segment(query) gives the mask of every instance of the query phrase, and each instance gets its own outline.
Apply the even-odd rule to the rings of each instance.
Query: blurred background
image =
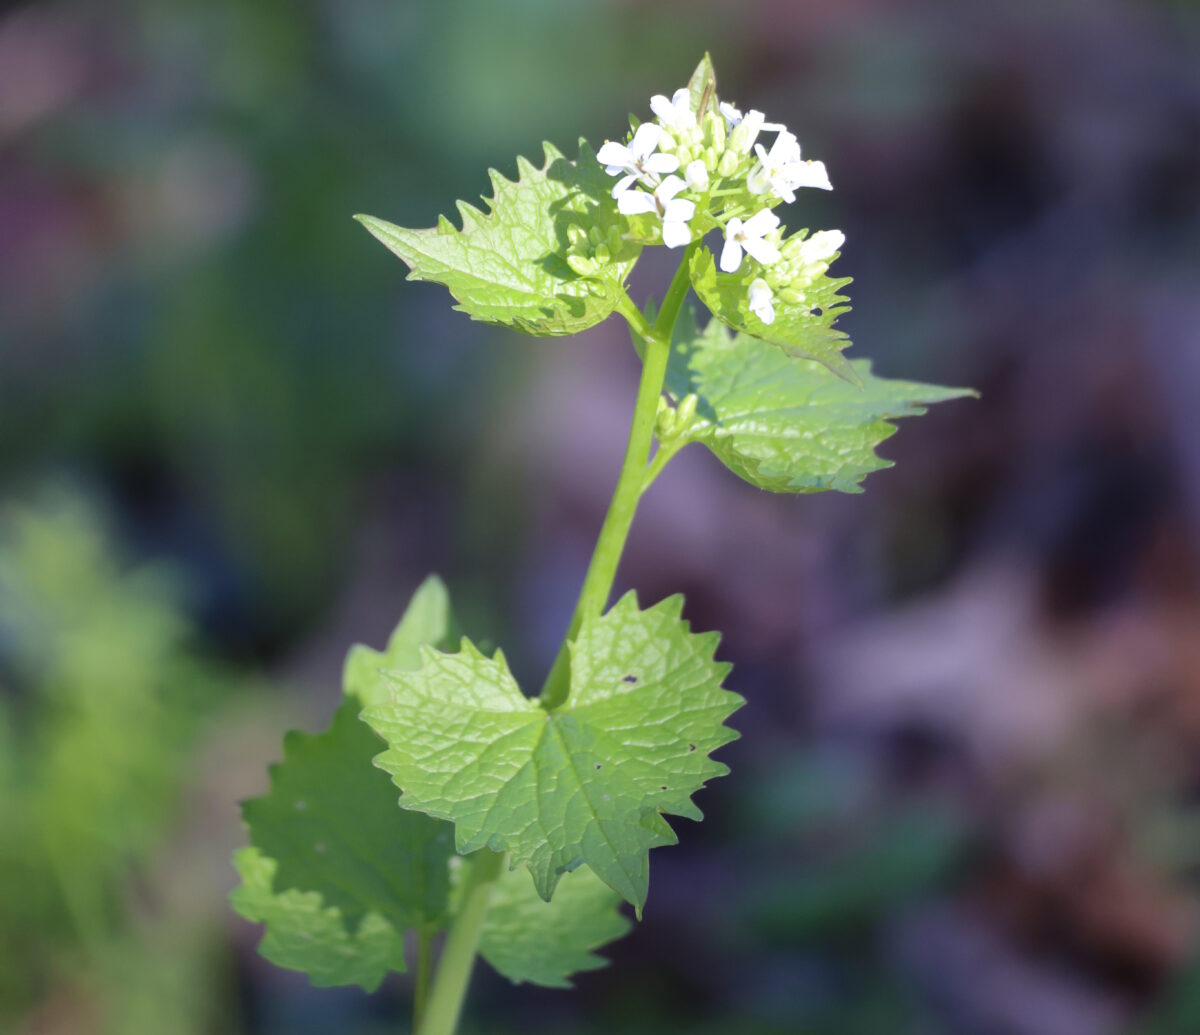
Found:
[[[512,175],[516,154],[613,136],[712,49],[723,96],[787,122],[831,171],[836,192],[803,194],[787,223],[844,229],[854,310],[843,324],[883,374],[975,386],[983,399],[940,407],[884,445],[898,468],[871,476],[863,496],[770,497],[741,483],[699,448],[683,452],[646,499],[618,582],[652,600],[683,589],[696,627],[722,629],[743,739],[723,752],[734,773],[698,796],[708,821],[680,826],[681,846],[655,852],[646,920],[572,993],[514,989],[480,968],[467,1029],[476,1035],[685,1032],[739,1035],[1194,1035],[1200,1031],[1200,255],[1200,6],[1184,0],[614,2],[445,0],[81,0],[0,4],[0,1031],[28,1035],[292,1035],[406,1031],[408,986],[398,977],[375,997],[313,988],[255,956],[259,931],[228,910],[240,799],[262,792],[286,728],[321,728],[337,704],[342,655],[354,640],[379,646],[425,573],[446,576],[466,630],[505,646],[519,679],[536,686],[554,654],[619,467],[638,365],[618,320],[571,340],[527,339],[452,314],[442,288],[403,283],[403,267],[349,219],[360,211],[417,227],[486,190],[488,165]],[[663,289],[670,258],[650,253],[636,271],[635,298]]]

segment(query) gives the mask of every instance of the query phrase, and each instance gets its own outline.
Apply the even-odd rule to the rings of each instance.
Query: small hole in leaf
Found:
[[[811,315],[818,317],[822,315],[823,311],[820,306],[815,306],[811,311]]]
[[[689,752],[693,752],[696,751],[696,746],[693,742],[693,744],[689,744],[688,749]]]
[[[630,684],[636,684],[638,680],[636,676],[632,674],[628,674],[623,677],[623,682]]]
[[[599,770],[602,768],[602,764],[598,762],[594,765],[595,770]]]
[[[667,785],[662,785],[660,788],[661,791],[667,791],[668,789]]]

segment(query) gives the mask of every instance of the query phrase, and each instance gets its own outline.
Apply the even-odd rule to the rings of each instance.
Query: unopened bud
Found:
[[[567,263],[574,272],[581,276],[592,276],[596,271],[596,262],[591,258],[576,254],[569,254],[566,258]]]
[[[718,152],[723,150],[727,138],[726,131],[726,122],[724,117],[719,115],[714,115],[710,121],[710,127],[709,141],[712,147]]]
[[[689,393],[680,403],[676,412],[676,419],[679,424],[685,424],[691,421],[695,414],[698,403],[698,396],[694,393]]]

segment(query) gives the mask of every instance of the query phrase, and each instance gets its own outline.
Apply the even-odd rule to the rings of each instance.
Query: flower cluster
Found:
[[[794,280],[812,268],[812,262],[797,263],[797,247],[787,248],[780,221],[771,209],[781,202],[794,202],[799,188],[833,189],[823,162],[802,159],[799,141],[783,124],[767,122],[763,113],[753,109],[744,114],[730,103],[705,104],[701,111],[694,110],[689,89],[679,89],[670,98],[656,94],[649,103],[656,120],[638,125],[625,142],[607,141],[596,154],[610,176],[618,177],[611,193],[620,212],[627,217],[650,217],[650,232],[670,248],[685,246],[712,229],[720,229],[725,237],[718,265],[726,275],[740,271],[747,256],[757,274],[748,286],[748,309],[766,324],[775,319],[774,299],[779,292],[797,294],[803,286]],[[828,245],[836,231],[807,239]],[[761,138],[767,133],[776,134],[767,148]]]

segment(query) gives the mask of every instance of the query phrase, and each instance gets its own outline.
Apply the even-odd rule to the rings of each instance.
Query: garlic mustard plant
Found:
[[[731,666],[715,657],[718,635],[692,631],[678,595],[646,607],[630,592],[609,606],[616,570],[640,499],[679,450],[698,442],[750,485],[773,492],[859,491],[865,475],[890,465],[874,449],[896,430],[890,420],[922,413],[925,405],[971,394],[963,390],[878,378],[865,361],[845,359],[846,337],[834,324],[847,307],[846,280],[828,276],[844,240],[838,230],[788,231],[773,210],[803,187],[830,188],[822,163],[801,161],[798,140],[784,126],[720,101],[707,54],[685,88],[650,99],[652,118],[594,152],[582,141],[574,161],[547,143],[541,167],[518,158],[516,181],[493,172],[487,211],[459,202],[460,227],[443,216],[433,228],[412,230],[363,215],[362,224],[410,267],[409,279],[437,282],[471,318],[541,336],[574,335],[618,313],[629,325],[643,367],[621,473],[557,656],[541,688],[520,687],[500,650],[485,654],[455,626],[446,587],[433,576],[417,591],[383,651],[356,645],[346,659],[341,702],[328,729],[318,734],[289,733],[266,794],[243,805],[250,843],[234,860],[243,881],[231,899],[240,915],[266,926],[260,952],[279,966],[305,971],[316,986],[354,984],[373,991],[388,973],[415,967],[414,1030],[420,1035],[452,1035],[477,955],[511,981],[567,987],[573,974],[603,965],[595,950],[630,930],[622,899],[640,919],[650,888],[650,850],[678,840],[668,817],[702,818],[692,795],[727,769],[710,755],[737,736],[725,721],[745,702],[724,686]],[[638,308],[625,285],[645,247],[682,249],[681,261],[660,302]],[[703,327],[684,303],[690,288],[713,316]],[[706,240],[723,241],[719,266]]]

